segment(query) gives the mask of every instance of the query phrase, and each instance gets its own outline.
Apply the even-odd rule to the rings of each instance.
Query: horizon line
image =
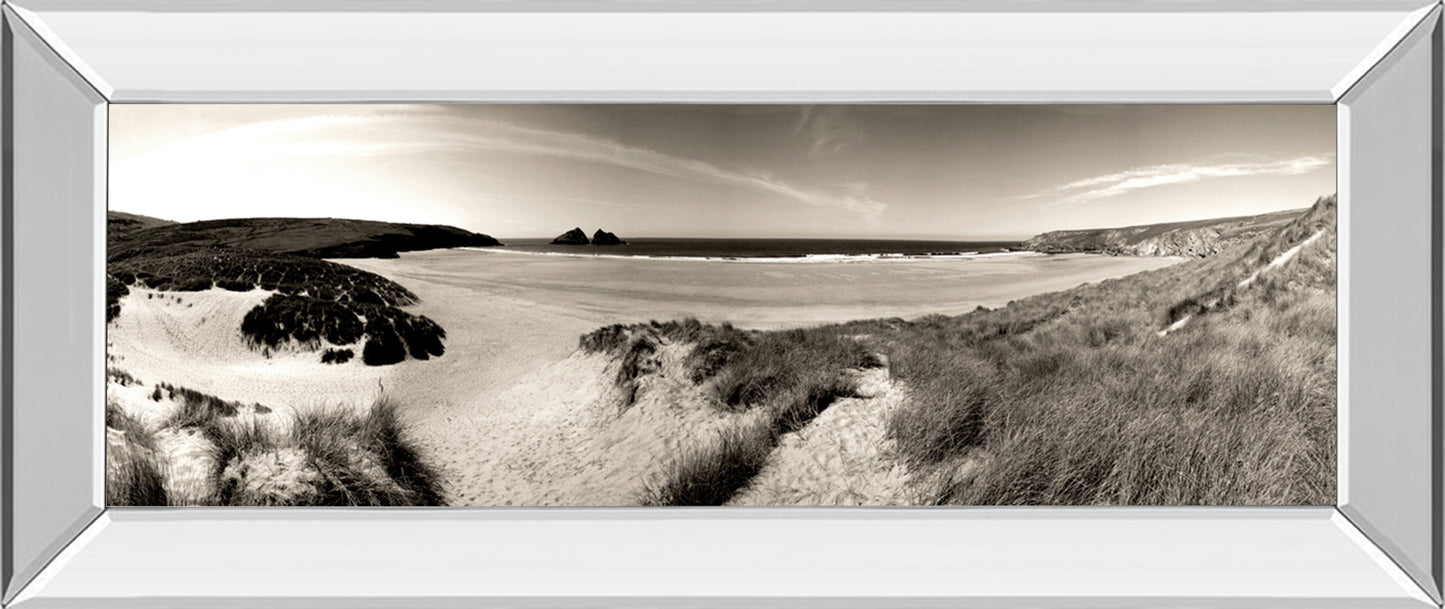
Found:
[[[1185,220],[1163,221],[1116,225],[1058,228],[1035,230],[1021,237],[965,237],[953,235],[883,235],[791,236],[659,236],[655,235],[629,236],[602,228],[594,229],[609,232],[624,240],[675,239],[721,240],[730,239],[781,240],[831,240],[840,239],[894,241],[991,242],[1021,242],[1049,232],[1119,229],[1166,224],[1215,221],[1306,211],[1312,207],[1313,203],[1305,206],[1255,214],[1207,217]],[[449,224],[336,216],[239,216],[180,221],[107,207],[107,211],[150,218],[178,224],[232,220],[246,220],[267,218],[305,220],[350,220],[385,223],[445,226],[488,236],[500,240],[506,239],[517,240],[552,239],[573,229],[569,228],[555,235],[524,236],[520,235],[505,235]]]

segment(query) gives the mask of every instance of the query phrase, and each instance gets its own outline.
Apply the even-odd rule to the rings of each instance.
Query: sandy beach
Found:
[[[410,359],[393,366],[321,365],[315,352],[278,352],[266,357],[244,345],[238,329],[244,313],[270,295],[266,291],[177,293],[135,289],[123,302],[123,314],[108,328],[111,363],[148,383],[165,382],[229,399],[294,409],[368,405],[383,392],[405,405],[403,413],[424,456],[441,471],[450,503],[485,505],[512,504],[625,503],[644,473],[617,464],[642,463],[677,446],[651,439],[661,427],[698,423],[662,402],[667,391],[654,391],[656,404],[631,410],[604,434],[581,433],[614,413],[600,412],[599,397],[611,390],[605,359],[575,352],[579,336],[604,325],[690,317],[758,329],[797,327],[859,319],[951,314],[1178,263],[1179,258],[1025,254],[964,259],[921,259],[801,264],[525,255],[498,251],[438,250],[403,254],[399,259],[347,259],[340,262],[387,277],[416,292],[421,302],[408,310],[432,318],[447,330],[446,355],[429,361]]]

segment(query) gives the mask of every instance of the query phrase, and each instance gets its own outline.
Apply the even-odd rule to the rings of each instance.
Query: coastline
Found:
[[[503,247],[470,247],[448,248],[458,250],[492,254],[513,255],[638,260],[746,263],[769,264],[840,264],[879,262],[893,262],[927,260],[960,260],[1011,257],[1029,257],[1055,255],[1050,253],[1030,251],[936,253],[924,254],[894,253],[843,254],[802,254],[786,256],[704,256],[623,254],[541,251],[507,249]]]

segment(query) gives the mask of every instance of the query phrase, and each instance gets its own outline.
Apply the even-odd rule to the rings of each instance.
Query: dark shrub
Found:
[[[208,278],[186,278],[184,279],[174,279],[168,287],[172,290],[189,292],[210,290],[213,286],[213,281]]]
[[[216,287],[229,291],[240,292],[244,292],[252,290],[256,285],[251,282],[232,279],[220,279],[216,281]]]
[[[143,383],[125,370],[112,367],[107,367],[107,380],[115,382],[123,386],[139,385]]]
[[[306,297],[276,294],[248,312],[243,319],[241,332],[255,346],[276,347],[290,341],[295,341],[308,348],[318,348],[322,339],[332,344],[349,344],[357,342],[362,336],[363,326],[357,315],[344,304]]]
[[[413,316],[404,312],[396,311],[398,315],[392,325],[406,344],[407,351],[414,359],[427,360],[431,356],[442,356],[445,350],[442,341],[445,336],[445,331],[437,324],[425,316]]]
[[[394,364],[406,360],[406,347],[402,340],[393,331],[376,333],[368,332],[368,337],[363,349],[362,359],[365,364],[371,366],[377,366]]]
[[[129,287],[123,282],[115,276],[108,275],[106,281],[107,298],[106,309],[106,317],[107,323],[115,319],[120,314],[120,299],[129,294]]]
[[[416,296],[404,287],[380,276],[348,266],[298,255],[224,247],[193,248],[184,243],[162,246],[112,248],[109,253],[108,272],[116,280],[107,282],[107,319],[112,321],[119,313],[119,299],[126,294],[125,285],[177,291],[201,291],[216,286],[233,291],[248,291],[257,286],[287,296],[342,304],[355,313],[367,307],[392,308],[416,304]],[[321,309],[306,315],[316,318],[299,327],[305,329],[330,326],[320,320],[334,313],[334,309]],[[252,337],[254,345],[275,347],[275,336],[259,337],[267,332],[259,331]],[[420,351],[434,356],[440,354],[437,345],[425,343],[419,346]],[[308,343],[310,339],[289,336],[301,343]],[[351,340],[337,343],[346,344],[359,339],[359,335]],[[340,324],[350,325],[343,319]]]
[[[321,357],[321,363],[326,364],[343,364],[349,361],[355,356],[351,349],[333,349],[335,348],[324,351]]]
[[[374,291],[369,289],[362,289],[354,293],[351,300],[356,303],[379,305],[387,305],[386,301]]]
[[[444,354],[445,330],[425,316],[415,316],[394,307],[329,300],[322,298],[276,294],[247,313],[242,323],[242,332],[254,347],[273,348],[292,341],[307,349],[320,349],[324,343],[339,345],[352,344],[367,339],[363,349],[363,360],[369,365],[388,365],[402,361],[408,356],[423,360]],[[361,316],[368,319],[363,325]]]

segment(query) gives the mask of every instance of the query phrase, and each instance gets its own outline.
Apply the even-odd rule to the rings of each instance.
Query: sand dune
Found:
[[[152,384],[162,382],[245,403],[258,402],[280,408],[369,403],[378,393],[377,380],[387,373],[377,368],[369,369],[357,361],[341,365],[320,365],[318,353],[291,349],[267,353],[248,347],[239,330],[244,314],[272,294],[268,291],[233,292],[217,289],[200,292],[163,292],[135,287],[123,300],[124,313],[108,326],[108,363]]]

